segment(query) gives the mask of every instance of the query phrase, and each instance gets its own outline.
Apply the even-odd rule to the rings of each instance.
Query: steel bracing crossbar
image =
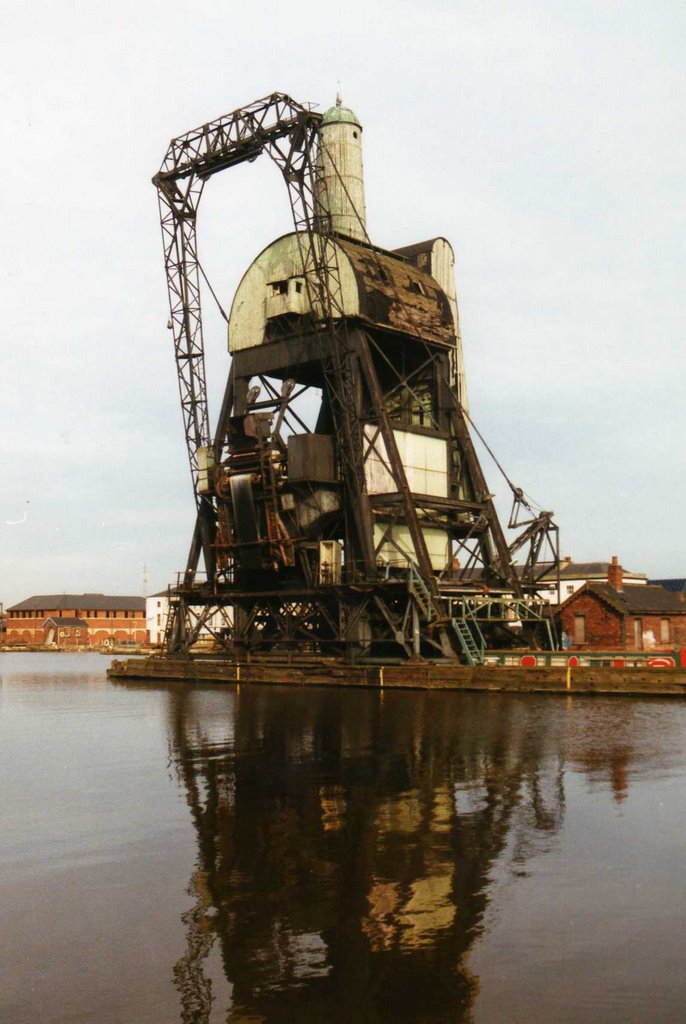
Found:
[[[185,435],[196,502],[200,504],[198,489],[198,450],[210,444],[200,286],[201,270],[197,253],[197,214],[205,180],[220,170],[255,158],[267,150],[279,164],[285,176],[299,183],[311,179],[299,191],[313,193],[313,173],[305,174],[311,161],[310,151],[320,116],[283,94],[275,93],[270,96],[185,134],[171,141],[160,170],[153,179],[158,194],[170,308],[170,324],[173,334]],[[313,215],[313,196],[302,204],[301,220]],[[289,141],[285,151],[277,145],[285,140]]]
[[[267,152],[279,167],[286,182],[301,255],[308,298],[321,327],[330,329],[331,343],[328,347],[328,379],[335,421],[343,436],[360,442],[343,445],[344,475],[353,495],[361,496],[364,490],[360,428],[354,416],[354,380],[351,350],[344,332],[334,330],[333,321],[342,316],[342,293],[337,251],[330,218],[318,216],[315,195],[315,150],[321,116],[282,93],[274,94],[172,140],[160,170],[153,180],[158,190],[171,315],[186,440],[196,501],[200,504],[198,489],[198,449],[210,444],[200,292],[200,272],[196,236],[197,211],[205,179],[218,172]],[[366,527],[360,512],[353,512],[362,557],[371,572],[372,545],[365,543]],[[357,511],[361,503],[353,501],[351,505]]]
[[[367,512],[360,424],[356,416],[354,358],[345,327],[338,331],[333,323],[342,316],[342,292],[337,250],[330,217],[318,216],[315,195],[315,153],[321,116],[278,92],[172,140],[158,174],[152,179],[158,190],[169,301],[185,434],[198,517],[183,584],[191,586],[202,549],[209,575],[214,562],[212,528],[203,497],[199,492],[199,449],[210,445],[200,286],[201,269],[197,253],[197,214],[204,183],[211,175],[267,152],[279,167],[286,182],[298,242],[309,303],[315,315],[315,326],[329,331],[325,371],[334,420],[339,433],[345,440],[342,449],[343,478],[350,495],[346,510],[355,537],[357,552],[368,578],[374,572],[374,554]],[[179,630],[172,623],[170,637]]]

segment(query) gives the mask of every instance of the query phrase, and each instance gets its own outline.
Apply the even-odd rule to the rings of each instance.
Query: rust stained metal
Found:
[[[429,340],[451,345],[455,345],[455,329],[448,298],[435,280],[430,276],[404,260],[339,237],[336,241],[350,261],[358,283],[361,317],[374,324],[382,325]]]
[[[453,278],[454,253],[440,238],[394,254],[340,233],[319,192],[316,157],[321,119],[283,94],[275,94],[173,141],[155,183],[158,189],[173,334],[186,437],[197,503],[197,518],[186,569],[170,596],[170,613],[165,636],[167,652],[188,654],[216,611],[227,625],[213,634],[222,648],[247,658],[263,649],[342,657],[350,663],[387,654],[412,659],[411,676],[421,659],[481,660],[486,642],[479,623],[491,627],[475,602],[474,573],[516,605],[525,643],[554,643],[546,616],[524,600],[535,588],[511,571],[511,558],[470,436],[459,383],[459,330]],[[207,177],[265,152],[278,165],[287,186],[294,230],[263,251],[243,278],[230,315],[231,351],[235,353],[213,442],[209,430],[199,283],[205,276],[196,256],[196,211]],[[367,482],[364,445],[366,425],[378,432],[388,470],[379,502]],[[322,584],[322,542],[344,544],[345,568],[339,584]],[[297,412],[296,399],[308,389],[319,391],[315,433]],[[499,621],[496,641],[521,641]],[[201,551],[208,580],[195,580]],[[265,390],[262,401],[251,385],[253,375]],[[411,435],[406,459],[399,438]],[[442,455],[432,458],[432,435]],[[279,388],[276,379],[297,384]]]

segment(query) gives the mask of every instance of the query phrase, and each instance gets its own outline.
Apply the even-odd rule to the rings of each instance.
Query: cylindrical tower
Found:
[[[342,106],[340,96],[336,96],[336,104],[323,115],[320,131],[320,140],[317,158],[316,202],[318,216],[330,216],[332,231],[355,239],[366,241],[366,220],[361,141],[362,129],[357,117],[349,108]]]

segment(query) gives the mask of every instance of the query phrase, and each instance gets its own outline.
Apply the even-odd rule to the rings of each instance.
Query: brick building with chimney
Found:
[[[622,568],[615,555],[608,567],[606,582],[590,581],[560,605],[558,616],[560,625],[574,649],[639,651],[646,650],[671,650],[675,647],[686,646],[686,602],[682,593],[677,593],[655,584],[625,584]]]
[[[91,593],[76,595],[35,595],[7,609],[4,642],[7,646],[43,646],[60,649],[74,649],[104,646],[124,642],[145,643],[147,639],[144,597],[116,596]]]
[[[538,592],[541,598],[554,606],[562,603],[579,590],[588,582],[606,582],[611,563],[607,561],[579,562],[573,561],[569,555],[560,560],[559,566],[542,564],[543,574],[539,577]],[[645,573],[631,571],[623,568],[624,584],[643,585],[649,582]]]

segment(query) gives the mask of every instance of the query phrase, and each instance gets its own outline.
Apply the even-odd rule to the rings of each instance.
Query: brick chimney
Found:
[[[608,582],[616,591],[623,591],[623,569],[621,565],[619,565],[617,556],[615,555],[608,566]]]

